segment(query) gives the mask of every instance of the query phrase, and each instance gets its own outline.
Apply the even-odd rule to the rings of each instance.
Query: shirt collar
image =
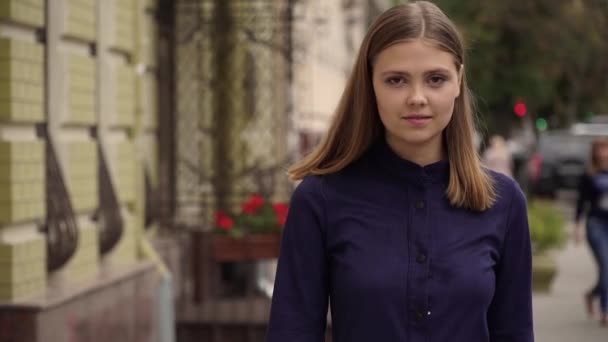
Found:
[[[421,166],[413,162],[403,158],[396,154],[387,143],[382,134],[373,144],[370,150],[373,159],[384,169],[391,174],[399,177],[407,179],[412,182],[439,183],[443,182],[447,184],[449,180],[449,163],[447,159],[443,159],[425,166]]]

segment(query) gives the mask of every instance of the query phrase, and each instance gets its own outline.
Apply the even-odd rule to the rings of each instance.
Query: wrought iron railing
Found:
[[[98,143],[99,169],[99,190],[100,200],[99,207],[94,219],[98,221],[100,254],[104,254],[108,252],[117,244],[121,237],[124,229],[124,224],[120,209],[119,201],[112,182],[108,163],[105,156],[102,146]]]
[[[65,183],[51,136],[48,134],[46,125],[42,124],[37,127],[38,135],[46,140],[46,195],[47,215],[46,220],[42,227],[42,231],[47,235],[47,269],[52,272],[62,267],[74,254],[77,248],[78,238],[78,230],[73,208],[67,187]]]

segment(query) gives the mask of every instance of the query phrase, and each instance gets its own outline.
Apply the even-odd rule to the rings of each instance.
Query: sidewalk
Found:
[[[576,246],[569,240],[568,246],[561,251],[558,257],[558,274],[551,293],[534,295],[534,313],[536,337],[536,342],[608,342],[608,328],[600,328],[596,318],[592,319],[587,317],[583,303],[583,294],[595,281],[595,267],[586,243]]]

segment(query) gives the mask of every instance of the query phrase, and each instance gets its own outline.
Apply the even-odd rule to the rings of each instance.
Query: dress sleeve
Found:
[[[287,218],[283,233],[274,289],[266,342],[324,342],[327,319],[328,297],[328,275],[327,258],[325,249],[326,209],[321,187],[322,178],[316,177],[306,177],[293,193]]]
[[[534,342],[532,310],[532,266],[531,245],[527,215],[527,205],[524,195],[517,185],[512,184],[513,191],[507,222],[507,230],[502,247],[499,262],[496,269],[496,278],[495,293],[488,312],[488,325],[491,342]]]

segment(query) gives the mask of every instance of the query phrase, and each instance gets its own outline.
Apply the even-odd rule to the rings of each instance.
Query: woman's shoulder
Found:
[[[514,205],[519,206],[526,206],[526,198],[519,184],[512,178],[502,173],[491,170],[486,170],[494,182],[494,186],[497,200],[496,205],[497,207],[508,208]]]
[[[325,176],[321,175],[307,175],[301,180],[297,183],[292,196],[295,198],[314,198],[316,199],[323,196],[322,189],[323,184]]]
[[[369,171],[365,169],[365,164],[360,161],[355,161],[338,171],[331,173],[319,175],[307,175],[301,180],[294,191],[294,195],[307,197],[324,198],[329,193],[333,193],[337,189],[345,190],[362,184],[369,178]]]

